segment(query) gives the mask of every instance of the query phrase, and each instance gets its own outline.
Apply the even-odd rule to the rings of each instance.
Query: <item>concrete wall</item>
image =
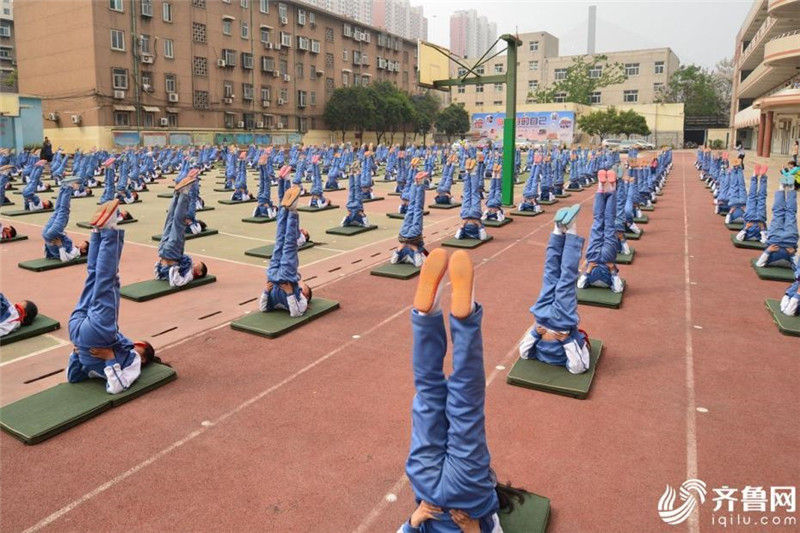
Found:
[[[42,101],[36,97],[5,93],[0,96],[0,139],[0,145],[4,148],[13,148],[20,152],[27,145],[43,143]]]

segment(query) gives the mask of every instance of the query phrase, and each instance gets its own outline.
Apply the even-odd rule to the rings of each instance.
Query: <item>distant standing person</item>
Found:
[[[738,157],[743,163],[745,156],[745,152],[741,141],[738,141],[736,145],[737,155],[738,153]]]
[[[48,163],[52,162],[53,155],[51,142],[50,142],[48,137],[45,137],[42,148],[40,154],[40,159],[46,160]]]
[[[792,159],[796,166],[798,163],[798,157],[800,150],[800,140],[795,140],[794,145],[792,149]]]

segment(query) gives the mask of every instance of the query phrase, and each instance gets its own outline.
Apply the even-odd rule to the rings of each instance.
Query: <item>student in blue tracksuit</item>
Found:
[[[253,195],[248,191],[247,184],[247,169],[246,152],[242,151],[237,162],[237,172],[234,184],[234,191],[231,196],[231,201],[241,202],[254,199]]]
[[[406,470],[418,507],[397,533],[455,533],[465,531],[487,533],[501,531],[497,511],[512,511],[515,503],[521,502],[523,492],[498,483],[491,467],[485,427],[485,403],[486,387],[481,329],[483,308],[474,301],[473,289],[474,273],[469,254],[462,250],[455,252],[448,260],[447,253],[442,247],[432,251],[422,268],[411,314],[412,336],[412,367],[416,392],[411,409],[412,426],[411,441]],[[447,342],[444,317],[439,300],[445,270],[449,270],[452,292],[449,320],[452,344],[452,372],[446,378],[442,367],[447,350]]]
[[[578,288],[595,287],[609,288],[616,293],[622,292],[624,288],[616,263],[616,257],[619,245],[616,234],[616,177],[613,171],[606,171],[601,169],[598,173],[598,190],[594,198],[593,221],[591,229],[589,243],[586,254],[586,262],[577,283]]]
[[[474,159],[468,159],[465,165],[466,173],[464,180],[464,185],[460,215],[462,220],[462,224],[455,234],[455,239],[473,239],[486,240],[488,236],[481,220],[482,215],[481,211],[480,188],[484,178],[476,172],[476,163]]]
[[[756,264],[760,267],[769,266],[779,266],[789,268],[794,268],[797,262],[796,254],[798,245],[797,207],[797,193],[794,189],[790,178],[781,178],[781,187],[776,191],[772,211],[772,219],[769,225],[767,236],[767,246],[758,259]]]
[[[537,201],[541,171],[542,160],[541,155],[537,154],[533,157],[529,176],[525,183],[523,191],[523,198],[518,207],[518,211],[527,212],[541,212],[542,208]]]
[[[224,189],[232,189],[234,180],[236,177],[236,172],[237,158],[235,146],[228,147],[228,150],[225,159],[225,180]]]
[[[311,288],[302,280],[298,270],[299,262],[298,255],[299,241],[301,237],[297,204],[301,191],[298,185],[294,185],[285,192],[279,208],[277,219],[276,237],[273,252],[267,272],[267,282],[260,298],[259,309],[263,312],[269,312],[278,309],[289,311],[291,317],[301,316],[305,313],[312,298]]]
[[[311,163],[310,167],[312,180],[311,193],[311,198],[309,203],[310,207],[320,208],[324,208],[330,205],[330,201],[324,197],[324,194],[320,165],[321,156],[316,154],[311,157]]]
[[[153,348],[147,341],[133,342],[121,333],[117,323],[120,299],[119,265],[124,241],[124,231],[117,229],[115,212],[119,200],[114,200],[103,205],[92,220],[93,226],[89,248],[86,283],[77,304],[69,319],[69,335],[75,349],[70,356],[66,372],[68,382],[73,383],[92,378],[105,379],[107,392],[117,394],[129,388],[140,375],[141,367],[157,359]]]
[[[731,167],[729,182],[730,191],[729,198],[729,209],[725,219],[725,223],[732,223],[743,222],[747,198],[744,181],[743,168],[740,160]]]
[[[188,221],[187,213],[191,202],[190,194],[191,188],[197,180],[199,169],[191,169],[187,176],[176,185],[164,225],[158,250],[159,259],[154,268],[154,274],[156,279],[169,281],[170,286],[177,287],[185,285],[195,279],[204,278],[207,274],[207,266],[202,262],[193,263],[191,257],[184,253]]]
[[[84,241],[76,247],[70,238],[65,232],[66,226],[69,220],[71,199],[73,191],[79,186],[80,178],[75,176],[63,178],[55,206],[55,211],[43,228],[42,235],[44,242],[45,257],[49,259],[58,259],[63,262],[69,262],[82,255],[86,255],[88,251],[88,242]]]
[[[3,165],[0,169],[0,206],[5,205],[11,201],[5,195],[6,191],[9,186],[11,174],[13,167],[12,165]]]
[[[502,206],[502,187],[501,172],[502,168],[499,163],[494,165],[490,182],[490,186],[486,204],[487,209],[482,213],[482,220],[495,220],[499,222],[505,220],[505,215]]]
[[[352,172],[349,178],[348,199],[346,206],[348,213],[343,219],[341,223],[341,227],[354,226],[368,227],[369,223],[363,208],[362,191],[359,180],[358,164],[354,162]]]
[[[274,171],[272,165],[272,154],[269,147],[259,158],[257,162],[259,173],[259,184],[257,200],[257,205],[254,209],[253,214],[254,217],[274,218],[276,214],[276,210],[271,198],[271,183],[274,176]]]
[[[45,160],[39,160],[33,167],[30,174],[28,182],[22,192],[25,211],[36,211],[50,209],[52,208],[52,203],[50,200],[42,199],[36,194],[43,170]]]
[[[800,314],[800,262],[799,260],[794,270],[794,276],[795,280],[786,291],[781,300],[780,307],[782,313],[789,316],[796,316]]]
[[[0,293],[0,338],[15,331],[21,327],[31,325],[38,314],[38,309],[34,302],[24,300],[15,304],[10,303],[2,293]]]
[[[750,180],[750,188],[748,192],[747,200],[744,217],[744,228],[737,234],[736,238],[741,241],[759,241],[766,244],[767,236],[767,215],[766,204],[768,184],[768,167],[764,165],[755,164],[754,174]]]
[[[324,189],[327,190],[339,190],[338,180],[342,176],[344,164],[341,156],[341,152],[337,151],[333,154],[330,166],[328,170],[328,174]]]
[[[584,239],[576,233],[575,221],[580,205],[575,205],[568,208],[562,208],[556,213],[554,231],[551,233],[546,252],[542,286],[537,301],[530,309],[534,317],[534,324],[520,343],[519,352],[522,359],[535,359],[552,365],[565,366],[570,373],[577,374],[585,372],[590,367],[590,353],[587,336],[579,327],[576,283]]]
[[[418,267],[422,266],[426,252],[423,239],[423,224],[425,201],[425,181],[428,175],[426,171],[416,173],[414,180],[414,184],[409,186],[408,204],[398,238],[399,244],[395,249],[390,260],[391,264],[408,263]]]
[[[439,183],[436,190],[436,195],[433,201],[438,205],[450,205],[454,203],[451,192],[453,180],[453,175],[455,171],[456,156],[453,154],[448,157],[442,171],[442,178]]]

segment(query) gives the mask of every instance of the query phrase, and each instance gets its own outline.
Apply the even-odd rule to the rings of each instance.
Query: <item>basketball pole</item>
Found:
[[[499,38],[507,42],[506,93],[506,114],[504,122],[503,153],[502,184],[502,203],[506,206],[514,206],[514,183],[516,124],[517,65],[517,48],[522,42],[511,34],[504,34]]]

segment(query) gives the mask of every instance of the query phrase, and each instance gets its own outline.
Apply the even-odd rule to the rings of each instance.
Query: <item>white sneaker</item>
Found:
[[[788,295],[784,295],[782,299],[780,304],[780,308],[782,313],[788,316],[793,316],[797,315],[798,310],[798,306],[800,303],[800,296],[790,298]]]
[[[579,344],[573,340],[571,340],[563,344],[563,346],[567,359],[566,369],[573,374],[577,374],[584,373],[589,367],[589,362],[588,351],[585,345],[582,349]],[[582,352],[588,352],[585,354]]]
[[[457,239],[461,239],[462,237],[463,232],[463,228],[459,228],[456,232],[455,234],[455,238]]]
[[[581,289],[585,288],[587,283],[587,275],[585,274],[581,274],[578,279],[577,284],[577,288]]]
[[[266,312],[268,307],[269,300],[269,296],[267,291],[265,289],[261,294],[259,301],[259,310],[262,312]]]
[[[412,258],[413,264],[415,267],[420,268],[423,264],[425,259],[424,254],[418,251],[413,254]]]
[[[519,354],[522,359],[530,359],[530,351],[535,343],[535,339],[532,333],[534,325],[530,327],[520,342],[519,347]]]
[[[641,230],[635,222],[632,222],[629,227],[630,231],[635,232],[633,233],[640,234],[641,232]]]
[[[345,227],[348,216],[346,215],[342,220],[340,224],[341,227]]]
[[[761,267],[762,267],[766,266],[769,255],[767,252],[762,252],[762,254],[761,254],[756,262],[756,266]]]
[[[767,240],[767,232],[765,231],[761,231],[760,234],[760,242],[764,244],[766,244]]]
[[[747,230],[743,229],[736,234],[736,238],[738,241],[742,241],[745,239],[746,235],[746,231]]]
[[[302,315],[299,304],[297,298],[294,294],[292,294],[287,296],[287,302],[289,313],[291,317],[297,317]]]
[[[483,241],[487,239],[488,237],[488,235],[485,229],[486,228],[481,227],[479,231],[479,240]]]
[[[725,218],[725,222],[726,224],[730,224],[731,222],[731,218],[732,214],[730,211],[726,214]]]
[[[629,255],[631,252],[630,247],[627,241],[624,241],[621,245],[621,251],[623,255]]]
[[[611,290],[615,293],[621,293],[624,289],[624,283],[618,273],[612,276],[612,285]]]
[[[497,221],[500,222],[504,221],[505,219],[505,215],[503,211],[498,211],[497,214]]]
[[[399,251],[395,249],[392,254],[390,261],[391,264],[397,264],[399,261]]]

